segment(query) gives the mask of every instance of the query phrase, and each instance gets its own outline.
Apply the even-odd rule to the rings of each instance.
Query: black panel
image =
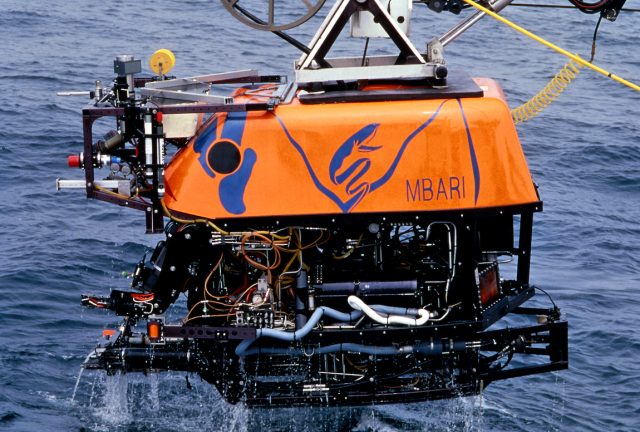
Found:
[[[464,98],[483,97],[483,90],[467,75],[462,73],[450,72],[447,81],[447,86],[443,88],[438,88],[431,86],[426,82],[406,81],[394,80],[392,84],[407,84],[406,88],[401,89],[364,91],[360,90],[341,90],[337,86],[335,92],[329,87],[324,87],[324,93],[298,95],[298,99],[304,104],[312,104],[346,102],[367,102],[401,100],[418,100]]]

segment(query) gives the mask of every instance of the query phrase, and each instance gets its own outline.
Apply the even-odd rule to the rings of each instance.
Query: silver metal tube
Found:
[[[67,189],[87,189],[87,184],[85,180],[75,179],[70,180],[62,179],[56,179],[56,190]],[[106,189],[114,190],[118,190],[121,185],[121,181],[128,184],[130,182],[128,180],[124,181],[120,180],[94,180],[93,185]]]
[[[60,92],[57,92],[56,95],[59,96],[65,96],[63,97],[72,96],[89,96],[91,92],[87,91],[64,91]]]
[[[443,46],[446,46],[475,24],[487,14],[481,11],[477,11],[466,19],[459,23],[438,39]],[[497,13],[514,1],[512,0],[495,0],[489,5],[492,10]]]
[[[153,170],[151,166],[154,164],[153,155],[153,141],[151,137],[152,133],[152,117],[151,113],[146,113],[144,116],[144,131],[145,139],[144,137],[145,147],[145,163],[146,167],[145,172],[146,177],[149,178],[153,177]]]

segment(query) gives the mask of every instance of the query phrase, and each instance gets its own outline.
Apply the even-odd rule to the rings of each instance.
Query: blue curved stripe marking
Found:
[[[244,194],[254,166],[257,160],[257,154],[253,149],[249,148],[244,152],[242,164],[237,171],[227,176],[220,181],[219,190],[220,200],[223,206],[229,213],[236,214],[241,214],[246,211],[246,207],[244,203]]]
[[[201,153],[205,145],[209,144],[216,138],[217,132],[217,123],[219,122],[215,118],[210,124],[205,130],[205,131],[198,136],[194,144],[193,148],[197,153]]]
[[[468,124],[461,100],[457,99],[465,126],[468,141],[471,160],[474,177],[475,184],[474,205],[477,205],[480,187],[480,176],[477,158],[474,147],[473,142]]]
[[[438,107],[431,117],[421,125],[405,139],[388,171],[378,180],[371,184],[370,192],[374,191],[385,184],[393,175],[401,158],[409,143],[421,132],[433,122],[440,112],[444,104],[449,101],[445,99]]]
[[[349,200],[346,204],[334,193],[323,185],[317,177],[307,157],[302,148],[291,135],[284,123],[276,114],[273,114],[283,129],[290,142],[298,152],[302,158],[313,181],[316,187],[329,198],[336,203],[343,212],[347,212],[349,210],[351,201],[355,199]]]
[[[215,172],[209,167],[207,157],[208,151],[210,147],[218,138],[218,125],[219,119],[216,117],[206,129],[197,138],[193,146],[194,151],[199,154],[198,161],[207,174],[212,178],[216,177]],[[233,112],[228,113],[223,125],[219,138],[230,140],[241,146],[248,112]]]
[[[247,117],[248,113],[246,112],[232,112],[228,113],[221,133],[221,139],[226,139],[230,140],[234,142],[240,146],[242,145],[242,139],[245,127]]]
[[[207,153],[208,147],[212,142],[216,140],[217,134],[217,128],[218,120],[216,117],[212,122],[205,130],[202,134],[199,135],[195,142],[193,146],[194,151],[199,154],[198,161],[205,171],[211,178],[215,178],[216,174],[212,171],[207,162]]]

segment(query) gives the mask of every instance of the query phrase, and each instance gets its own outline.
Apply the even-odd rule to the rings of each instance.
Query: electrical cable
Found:
[[[551,81],[544,89],[524,104],[511,111],[515,125],[533,118],[556,99],[576,77],[581,67],[587,67],[601,74],[637,91],[640,91],[640,86],[611,73],[583,59],[579,56],[571,53],[534,34],[471,0],[461,0],[506,25],[532,39],[571,59]],[[591,60],[595,55],[595,43],[600,22],[599,20],[594,33]]]
[[[566,89],[569,85],[578,75],[582,66],[574,61],[570,61],[560,70],[542,90],[525,103],[511,110],[512,117],[516,125],[529,120],[536,116],[543,110],[556,100]]]
[[[553,305],[554,309],[559,310],[559,309],[553,299],[548,292],[536,286],[534,286],[534,289],[536,289],[540,291],[546,295],[549,299]]]
[[[364,231],[360,236],[355,245],[351,246],[348,247],[346,252],[343,255],[337,256],[333,253],[333,258],[336,260],[340,260],[348,258],[355,250],[355,249],[359,247],[364,236]]]
[[[472,0],[461,0],[517,31],[557,52],[568,57],[576,62],[620,83],[637,91],[640,91],[640,86],[621,77],[603,69],[583,59],[579,56],[571,53],[521,27],[499,15],[488,9],[476,3]]]
[[[592,63],[595,57],[596,49],[596,44],[597,36],[600,25],[602,21],[603,15],[600,15],[595,28],[592,40],[591,55],[589,62]]]
[[[367,53],[368,49],[369,43],[370,38],[368,36],[365,41],[365,44],[362,58],[361,65],[363,67],[365,66]]]
[[[207,276],[204,283],[204,289],[205,299],[207,296],[218,299],[223,298],[228,298],[228,296],[215,296],[210,293],[208,287],[210,279],[213,274],[220,266],[222,262],[224,257],[224,253],[221,253],[219,259]]]
[[[164,200],[160,200],[163,210],[166,216],[172,220],[181,224],[198,224],[198,223],[207,225],[211,227],[218,232],[223,235],[229,235],[229,232],[223,230],[209,220],[200,218],[191,220],[183,219],[174,216],[167,207]]]
[[[582,65],[572,60],[563,67],[551,80],[545,88],[525,103],[516,108],[511,111],[512,116],[516,125],[524,122],[536,116],[545,108],[557,99],[577,76]],[[603,15],[601,14],[597,22],[594,32],[592,40],[590,63],[592,63],[595,57],[597,36],[600,25],[602,21]]]

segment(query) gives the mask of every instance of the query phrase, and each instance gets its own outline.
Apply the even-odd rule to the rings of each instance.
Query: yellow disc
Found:
[[[159,75],[163,75],[168,73],[175,65],[175,56],[170,50],[166,49],[160,49],[153,53],[149,59],[149,66],[153,72]]]

